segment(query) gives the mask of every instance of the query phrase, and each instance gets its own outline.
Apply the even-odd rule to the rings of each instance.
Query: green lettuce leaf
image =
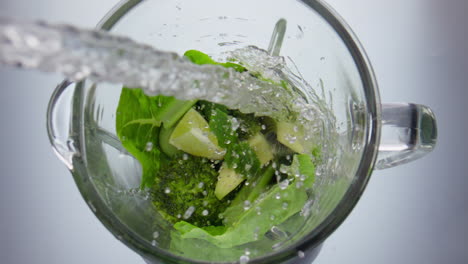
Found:
[[[151,187],[154,182],[155,172],[160,169],[162,155],[165,155],[158,149],[159,141],[159,135],[162,124],[168,128],[174,125],[183,115],[197,101],[184,101],[178,100],[173,97],[163,96],[148,96],[140,89],[133,89],[124,87],[121,93],[117,109],[116,120],[116,133],[126,150],[136,158],[142,164],[142,175],[141,188]]]
[[[187,239],[192,238],[205,240],[215,245],[220,248],[228,248],[254,241],[271,229],[271,227],[282,223],[301,210],[308,198],[306,192],[297,188],[293,183],[283,190],[277,185],[276,185],[258,198],[256,202],[248,209],[241,214],[238,221],[234,223],[226,229],[224,233],[220,234],[213,234],[204,229],[198,227],[183,221],[176,223],[173,227],[181,233],[181,238]]]

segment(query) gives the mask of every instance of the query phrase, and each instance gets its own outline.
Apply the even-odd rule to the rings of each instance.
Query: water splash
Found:
[[[222,104],[245,113],[255,113],[260,116],[264,115],[282,119],[292,113],[301,113],[302,118],[311,119],[307,102],[276,85],[254,78],[248,73],[239,73],[230,68],[226,68],[213,65],[196,65],[174,53],[157,50],[147,45],[139,44],[128,38],[114,35],[107,32],[81,29],[67,25],[54,25],[42,22],[31,22],[0,18],[0,63],[49,72],[60,72],[73,81],[77,81],[88,78],[96,82],[107,82],[123,84],[129,87],[142,87],[148,95],[162,94],[175,96],[181,99],[202,99]],[[274,66],[281,62],[282,58],[269,56],[266,51],[252,50],[253,54],[263,61],[264,66],[269,63]],[[265,75],[268,79],[270,74]]]

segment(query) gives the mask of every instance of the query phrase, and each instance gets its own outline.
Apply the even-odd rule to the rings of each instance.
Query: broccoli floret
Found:
[[[160,213],[169,221],[173,223],[183,220],[200,227],[212,225],[218,225],[222,223],[222,219],[219,218],[219,214],[224,211],[229,204],[229,200],[234,194],[229,195],[220,201],[216,197],[214,193],[218,175],[218,169],[219,165],[200,157],[184,154],[183,156],[174,158],[161,163],[162,167],[157,173],[154,184],[152,188],[153,203]]]

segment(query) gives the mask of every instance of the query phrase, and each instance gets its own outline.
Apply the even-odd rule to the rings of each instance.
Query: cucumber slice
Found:
[[[249,144],[255,152],[262,166],[269,162],[269,161],[273,159],[273,151],[270,145],[265,137],[262,133],[257,133],[248,140]]]
[[[215,196],[220,200],[222,199],[237,187],[243,180],[244,182],[244,177],[239,174],[235,172],[236,171],[225,166],[222,166],[219,172],[218,181],[215,188]]]
[[[209,125],[205,119],[195,110],[192,107],[182,118],[174,129],[169,139],[169,143],[178,149],[195,156],[205,157],[211,159],[219,160],[223,158],[226,152],[225,150],[218,145],[218,141],[216,137],[209,129]]]

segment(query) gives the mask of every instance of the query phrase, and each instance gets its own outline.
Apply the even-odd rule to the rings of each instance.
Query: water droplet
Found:
[[[156,230],[153,234],[153,238],[156,239],[159,237],[159,232],[157,231]]]
[[[188,154],[184,153],[182,158],[184,159],[182,160],[188,160],[189,157]]]
[[[277,193],[275,196],[275,198],[279,200],[280,198],[281,200],[281,196],[280,193]]]
[[[157,245],[157,241],[156,240],[152,240],[151,245],[152,243],[152,246],[156,247]]]
[[[207,196],[207,194],[208,194],[206,190],[205,190],[201,193],[205,196]]]
[[[256,209],[257,213],[257,215],[261,215],[261,208],[259,207],[254,208]]]
[[[225,140],[227,141],[224,143],[229,144],[231,143],[231,140]]]
[[[190,206],[186,211],[184,214],[183,218],[186,219],[190,218],[194,212],[195,211],[195,207],[194,206]]]
[[[233,164],[232,167],[232,169],[235,169],[239,166],[237,164]]]
[[[245,165],[245,170],[248,171],[252,168],[252,165],[248,164]]]
[[[245,248],[245,252],[244,250],[246,256],[250,256],[251,252],[250,251],[248,248]]]
[[[164,191],[166,194],[169,194],[171,191],[169,187],[166,187]]]
[[[247,264],[249,262],[250,258],[248,256],[242,255],[239,260],[239,264]]]
[[[298,249],[297,254],[299,258],[304,258],[305,257],[305,253],[303,251],[299,250]]]
[[[262,125],[261,128],[262,130],[266,130],[266,126],[264,125]]]
[[[209,204],[208,201],[203,201],[203,206],[207,206]]]
[[[270,220],[273,220],[271,221],[275,220],[275,215],[270,215]]]
[[[245,202],[244,200],[244,208],[243,206],[244,210],[246,210],[250,209],[251,204],[250,201],[246,200]]]
[[[209,211],[205,209],[205,210],[202,211],[202,215],[205,216],[207,216],[209,213]]]
[[[287,179],[283,180],[283,181],[279,183],[279,187],[281,190],[285,190],[289,185],[289,181],[290,180]],[[277,198],[278,196],[280,194],[277,194]],[[278,197],[277,199],[279,199]]]
[[[302,187],[303,186],[303,182],[301,181],[297,181],[296,184],[296,188],[298,188],[298,189]]]
[[[178,214],[177,217],[178,218],[180,219],[182,217],[181,214]]]
[[[288,208],[289,204],[285,202],[282,204],[282,208],[286,210]]]
[[[204,182],[200,182],[198,185],[198,188],[201,188],[199,189],[203,188],[204,184]]]
[[[233,131],[235,131],[239,128],[240,124],[237,118],[233,117],[231,120],[231,127]]]
[[[153,148],[153,143],[151,142],[147,142],[145,147],[145,151],[150,152]]]

